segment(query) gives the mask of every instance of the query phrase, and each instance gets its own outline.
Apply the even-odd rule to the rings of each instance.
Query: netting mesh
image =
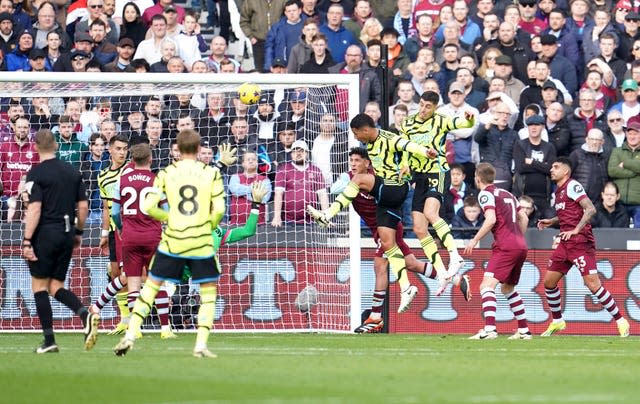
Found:
[[[2,198],[0,291],[0,330],[39,330],[28,269],[18,248],[22,235],[24,209],[19,198],[23,177],[33,164],[32,140],[36,129],[51,129],[59,141],[58,157],[80,169],[87,186],[90,208],[83,245],[74,255],[67,278],[68,286],[88,305],[101,296],[108,281],[109,258],[98,246],[102,219],[97,174],[111,165],[107,144],[113,136],[124,133],[132,142],[150,141],[153,158],[152,170],[159,170],[179,157],[172,145],[178,130],[194,127],[203,137],[199,159],[207,164],[214,164],[219,157],[220,144],[229,143],[237,149],[238,161],[223,169],[228,208],[221,227],[225,230],[244,225],[250,209],[249,186],[255,180],[268,181],[271,191],[261,212],[255,237],[222,247],[219,254],[224,274],[220,281],[215,328],[225,330],[325,330],[348,331],[350,326],[349,246],[334,241],[347,235],[347,215],[339,215],[331,232],[317,227],[304,212],[306,203],[324,209],[331,200],[327,190],[339,174],[347,170],[349,104],[347,87],[343,85],[311,83],[269,84],[256,81],[263,91],[257,105],[247,106],[238,100],[237,83],[184,83],[0,82],[2,101],[1,129],[4,142],[23,144],[17,153],[3,149],[0,159],[2,173],[13,172],[13,176],[3,176],[4,193]],[[175,328],[192,329],[199,304],[196,285],[172,285],[170,317]],[[56,329],[79,329],[80,323],[69,310],[52,300]],[[120,319],[114,301],[102,310],[103,328],[114,327]],[[317,303],[308,308],[297,296],[310,284],[317,292]],[[292,155],[291,149],[293,141],[302,141],[306,152]],[[145,328],[158,328],[157,319],[152,315]]]

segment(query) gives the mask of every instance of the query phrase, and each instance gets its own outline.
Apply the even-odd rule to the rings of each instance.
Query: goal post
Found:
[[[161,125],[158,154],[167,165],[172,159],[171,142],[178,130],[178,120],[187,115],[203,136],[204,148],[210,148],[214,157],[219,144],[226,139],[241,138],[232,126],[236,116],[246,114],[251,148],[241,143],[239,149],[258,153],[259,174],[269,178],[275,191],[278,170],[285,163],[277,158],[279,131],[292,129],[298,139],[305,140],[309,147],[309,160],[317,159],[327,193],[333,180],[337,177],[336,167],[348,169],[348,149],[357,144],[349,129],[349,120],[359,112],[359,75],[195,74],[11,72],[0,77],[0,96],[3,100],[0,131],[5,140],[12,141],[20,114],[29,120],[31,138],[37,128],[52,129],[57,136],[62,136],[61,116],[72,116],[75,147],[66,142],[59,150],[60,156],[82,170],[94,170],[84,177],[92,182],[91,173],[109,163],[100,160],[99,141],[91,141],[94,132],[110,138],[114,134],[109,122],[115,127],[115,133],[151,137],[151,123]],[[324,229],[307,220],[286,224],[286,211],[294,205],[283,205],[284,226],[274,227],[271,223],[274,212],[273,197],[266,207],[255,237],[222,247],[219,252],[222,271],[214,328],[220,331],[295,331],[350,332],[361,323],[360,220],[353,210],[336,216],[334,228]],[[20,255],[24,209],[17,196],[21,183],[4,184],[3,206],[0,228],[0,332],[39,331],[28,268]],[[99,250],[100,219],[95,215],[87,222],[83,247],[74,252],[66,284],[88,305],[99,297],[107,283],[108,258]],[[186,329],[191,329],[198,302],[195,298],[197,285],[176,285],[172,301],[171,319]],[[236,112],[237,86],[246,82],[258,84],[266,98],[259,102],[275,105],[272,114],[260,112],[260,106],[251,106],[247,112]],[[57,330],[77,330],[81,327],[68,309],[53,301],[54,325]],[[235,221],[231,207],[230,178],[244,170],[239,162],[224,172],[228,211],[221,227],[230,228],[245,224]],[[317,302],[308,311],[300,310],[299,295],[308,285],[317,289]],[[104,327],[109,328],[119,322],[115,303],[103,309]],[[16,163],[4,154],[0,166],[4,170],[22,170],[22,177],[29,167]],[[222,115],[208,117],[212,94],[220,95]],[[305,102],[303,115],[287,120],[296,100]],[[327,131],[333,131],[334,138],[328,149],[326,142],[316,141]],[[150,100],[159,102],[160,113],[155,110]],[[328,150],[330,154],[323,159],[322,152]],[[154,329],[153,321],[146,326]]]

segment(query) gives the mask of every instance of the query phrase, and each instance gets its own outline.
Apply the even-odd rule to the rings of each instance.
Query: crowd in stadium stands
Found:
[[[448,158],[453,168],[446,219],[467,228],[482,224],[473,179],[477,162],[491,162],[497,169],[497,184],[519,196],[532,219],[553,215],[550,165],[557,156],[569,156],[574,166],[573,177],[580,181],[600,211],[593,224],[604,227],[640,227],[640,30],[640,1],[626,0],[211,0],[193,0],[183,7],[168,0],[78,0],[69,4],[64,0],[0,0],[0,71],[111,72],[146,72],[188,74],[260,72],[275,74],[318,73],[358,74],[360,81],[360,109],[380,123],[383,113],[388,115],[389,129],[396,130],[404,117],[417,111],[419,97],[425,90],[440,93],[440,113],[459,117],[469,110],[477,117],[474,128],[451,131],[447,139]],[[178,157],[172,142],[179,129],[198,128],[203,138],[202,160],[214,164],[219,145],[227,142],[238,149],[238,162],[225,170],[231,198],[231,222],[242,222],[246,216],[250,185],[257,177],[269,179],[273,187],[272,213],[262,213],[261,223],[304,222],[304,212],[283,212],[284,207],[297,205],[299,197],[286,192],[301,178],[315,182],[302,192],[311,194],[319,208],[328,203],[326,190],[348,167],[330,156],[347,153],[347,113],[339,101],[347,96],[338,90],[324,95],[303,88],[264,92],[255,107],[242,104],[236,94],[211,92],[157,97],[123,97],[0,99],[0,168],[2,184],[2,220],[18,220],[23,176],[37,161],[32,138],[37,129],[51,128],[61,145],[57,155],[80,169],[86,179],[94,220],[99,220],[99,194],[95,185],[97,173],[108,165],[108,141],[117,133],[126,133],[132,141],[150,141],[156,171]],[[227,55],[229,41],[245,40],[255,66]],[[382,100],[381,45],[388,46],[389,100]],[[219,31],[209,42],[201,31]],[[204,4],[208,10],[206,18],[200,14]]]

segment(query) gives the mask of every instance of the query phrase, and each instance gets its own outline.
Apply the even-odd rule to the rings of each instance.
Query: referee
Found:
[[[74,293],[64,288],[64,283],[74,247],[80,247],[84,224],[88,211],[87,197],[80,173],[68,163],[56,159],[57,144],[50,130],[44,129],[37,132],[35,136],[36,149],[40,158],[40,163],[27,174],[25,192],[23,199],[28,202],[22,252],[29,265],[37,313],[43,330],[44,338],[43,344],[35,350],[36,354],[58,352],[53,330],[53,317],[49,294],[68,307],[81,318],[84,328],[84,350],[89,350],[95,345],[100,318],[96,314],[91,314]]]

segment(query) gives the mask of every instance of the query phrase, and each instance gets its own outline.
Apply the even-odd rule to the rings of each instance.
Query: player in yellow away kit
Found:
[[[185,265],[191,270],[193,283],[200,283],[200,297],[201,303],[198,313],[198,325],[196,342],[193,355],[197,357],[216,357],[207,349],[207,343],[214,317],[218,281],[220,272],[211,240],[212,231],[217,227],[225,212],[225,197],[222,178],[220,172],[217,168],[205,165],[197,160],[200,143],[200,135],[192,130],[182,130],[177,137],[177,143],[182,159],[170,165],[159,172],[154,182],[153,190],[149,192],[142,206],[153,219],[166,222],[158,249],[151,265],[147,280],[135,304],[128,330],[124,336],[114,349],[115,354],[119,356],[125,355],[133,346],[136,334],[139,330],[145,317],[149,314],[155,297],[163,281],[180,282]],[[168,202],[168,211],[158,208],[158,202],[164,198]]]

